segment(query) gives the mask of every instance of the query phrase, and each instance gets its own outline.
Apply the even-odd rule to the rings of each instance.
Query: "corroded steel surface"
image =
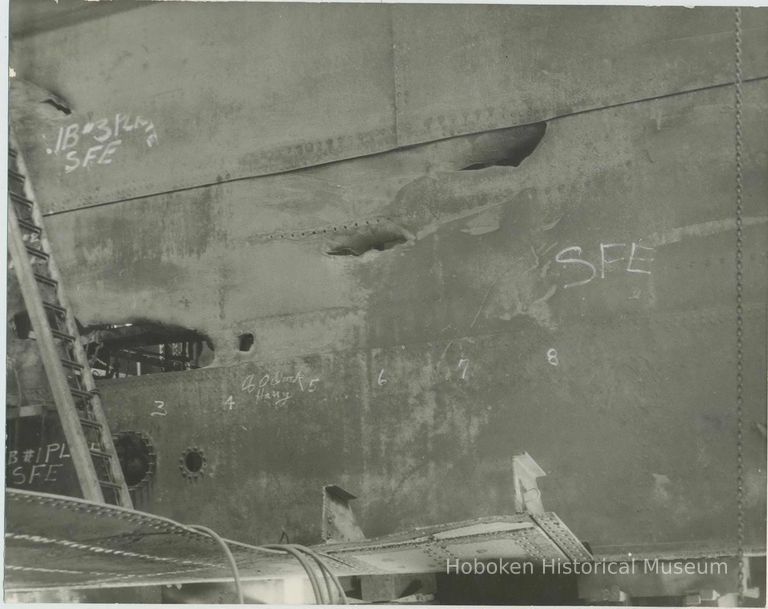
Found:
[[[59,95],[72,114],[43,103],[50,95],[26,95],[15,82],[11,97],[14,120],[29,130],[19,133],[32,166],[40,198],[54,211],[300,168],[463,134],[520,125],[587,110],[726,83],[732,80],[731,13],[721,8],[568,7],[339,5],[159,3],[12,40],[10,62],[18,77]],[[745,77],[764,77],[768,68],[768,54],[763,42],[768,34],[768,13],[745,10]]]
[[[516,9],[526,29],[511,40],[500,35],[458,49],[474,19],[486,30],[507,13],[463,7],[442,12],[395,48],[397,99],[398,136],[392,134],[391,115],[367,105],[369,89],[353,105],[389,128],[388,142],[414,143],[462,132],[464,109],[470,130],[506,128],[388,151],[360,140],[343,155],[375,154],[282,174],[227,181],[261,172],[248,106],[231,95],[267,89],[219,87],[219,68],[249,79],[248,66],[222,67],[227,50],[212,45],[193,83],[157,38],[145,69],[141,44],[123,40],[135,55],[108,56],[78,50],[64,74],[50,46],[19,56],[17,73],[55,90],[89,120],[122,112],[153,119],[159,141],[149,148],[142,139],[114,153],[115,162],[63,174],[63,159],[42,149],[68,120],[36,110],[26,116],[27,147],[36,152],[50,211],[145,194],[134,200],[51,215],[47,225],[78,316],[83,323],[153,320],[201,331],[214,341],[217,358],[208,369],[105,382],[101,386],[115,431],[144,431],[160,452],[149,509],[164,516],[206,524],[249,541],[276,542],[284,529],[295,541],[314,542],[320,534],[319,488],[336,483],[358,496],[357,519],[367,534],[509,511],[513,504],[512,457],[527,450],[549,475],[540,481],[545,508],[555,510],[579,537],[611,552],[733,551],[735,540],[735,353],[733,92],[730,86],[680,93],[730,80],[730,12],[714,9],[604,10],[616,27],[593,30],[601,20],[537,21],[538,10]],[[746,66],[751,82],[745,85],[745,430],[747,542],[759,546],[765,538],[765,357],[768,148],[765,46],[757,44],[766,12],[748,12]],[[476,85],[503,106],[510,82],[521,82],[506,119],[476,115],[470,74],[483,74],[482,61],[506,48],[525,76]],[[511,141],[529,154],[518,164],[463,171]],[[424,74],[420,44],[428,39],[456,79],[457,96],[440,73]],[[205,451],[205,474],[192,481],[180,473],[178,459],[191,446]],[[605,57],[577,57],[582,36],[603,37]],[[542,74],[560,48],[571,69],[557,75]],[[315,111],[295,115],[339,135],[333,115],[320,122]],[[128,73],[153,74],[142,87],[123,91]],[[250,352],[238,351],[238,336],[247,331],[255,336]],[[549,118],[564,115],[523,134],[515,125]],[[125,20],[169,9],[153,7],[119,14]],[[169,96],[154,98],[147,114],[142,91],[162,91]],[[318,162],[314,157],[280,165],[283,169]],[[387,7],[370,7],[373,14],[388,23]],[[317,105],[323,117],[332,103],[321,95]],[[150,193],[181,185],[188,189],[163,195]],[[296,122],[296,140],[313,128]],[[458,43],[454,58],[441,35]],[[580,90],[607,93],[585,101]],[[163,107],[180,108],[180,116],[167,117]],[[427,7],[397,7],[407,15]],[[336,48],[319,44],[320,58]],[[107,79],[109,60],[119,76]]]

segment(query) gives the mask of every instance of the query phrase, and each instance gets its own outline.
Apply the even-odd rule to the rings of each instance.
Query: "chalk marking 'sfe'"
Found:
[[[655,249],[643,246],[635,242],[630,244],[620,243],[600,243],[599,275],[600,279],[605,279],[608,270],[617,268],[609,266],[626,260],[626,265],[621,265],[626,273],[646,274],[651,275],[650,264],[654,259],[648,254]],[[578,265],[589,271],[589,278],[565,284],[564,289],[588,284],[598,276],[598,268],[582,256],[582,248],[578,246],[569,246],[557,253],[554,258],[556,262],[566,265]],[[627,257],[618,253],[626,254],[629,249]]]

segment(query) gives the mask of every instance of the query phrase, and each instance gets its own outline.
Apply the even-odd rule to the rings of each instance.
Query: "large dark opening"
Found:
[[[131,489],[148,484],[154,474],[156,465],[156,454],[149,438],[142,433],[129,431],[116,434],[113,440],[120,464],[128,486]]]
[[[546,122],[541,122],[515,128],[515,137],[510,137],[508,141],[496,142],[492,145],[480,145],[478,140],[478,145],[470,152],[462,171],[473,171],[493,167],[517,167],[535,150],[542,140],[546,131]]]
[[[115,378],[167,372],[176,372],[204,367],[213,361],[214,346],[209,337],[197,330],[152,322],[141,321],[132,323],[91,326],[80,329],[85,340],[85,349],[94,377]]]

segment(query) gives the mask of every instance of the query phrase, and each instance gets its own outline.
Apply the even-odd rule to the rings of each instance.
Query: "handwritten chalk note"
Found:
[[[256,374],[249,374],[243,380],[240,387],[243,393],[252,395],[255,403],[265,403],[275,408],[281,408],[286,405],[297,395],[303,393],[314,393],[319,389],[320,377],[313,377],[300,370],[293,375],[285,375],[279,371],[260,375]]]
[[[651,263],[655,260],[652,256],[654,248],[643,246],[636,242],[626,243],[599,243],[598,254],[594,259],[596,264],[590,262],[580,246],[570,246],[563,249],[555,255],[554,260],[558,263],[579,272],[583,277],[583,279],[564,284],[564,288],[570,288],[588,284],[597,278],[605,279],[610,272],[620,272],[651,275]]]
[[[446,378],[451,378],[454,380],[466,381],[472,376],[468,373],[470,365],[470,358],[461,357],[457,360],[453,360],[457,363],[454,368],[452,364],[444,363],[442,368],[447,374]],[[375,380],[376,386],[383,388],[390,382],[386,368],[380,368]],[[452,343],[450,343],[444,351],[438,362],[438,366],[442,363],[443,357]],[[395,381],[394,385],[397,385],[397,381]],[[437,371],[439,367],[434,370]]]
[[[546,355],[548,363],[553,366],[558,366],[559,364],[558,352],[555,348],[551,348],[547,351]]]
[[[458,363],[457,370],[461,370],[461,379],[464,380],[466,379],[466,375],[469,364],[469,359],[461,358]]]
[[[64,465],[64,461],[72,458],[67,449],[66,443],[50,443],[35,449],[31,448],[23,450],[6,450],[6,466],[9,480],[13,486],[27,486],[36,483],[51,483],[56,482],[59,471]]]
[[[378,377],[377,382],[379,386],[384,386],[388,381],[384,376],[385,370],[381,369],[379,374]]]
[[[117,113],[114,118],[110,117],[84,123],[73,123],[65,127],[60,127],[55,138],[55,143],[45,149],[48,155],[62,155],[64,159],[64,172],[69,173],[79,169],[89,169],[95,166],[112,164],[118,150],[127,138],[139,138],[149,149],[160,142],[153,122],[140,116],[131,117],[127,114]]]
[[[150,416],[167,416],[168,412],[167,411],[165,402],[161,400],[154,400],[154,408],[150,414]]]

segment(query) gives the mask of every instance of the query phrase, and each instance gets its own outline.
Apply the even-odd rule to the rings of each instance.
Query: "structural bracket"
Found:
[[[335,485],[323,486],[322,533],[322,539],[327,542],[343,542],[364,540],[365,536],[358,524],[349,503],[357,497]]]
[[[513,473],[515,496],[515,511],[519,513],[540,514],[545,512],[541,498],[541,493],[538,487],[537,478],[545,476],[546,472],[538,465],[528,453],[524,452],[513,457]]]

